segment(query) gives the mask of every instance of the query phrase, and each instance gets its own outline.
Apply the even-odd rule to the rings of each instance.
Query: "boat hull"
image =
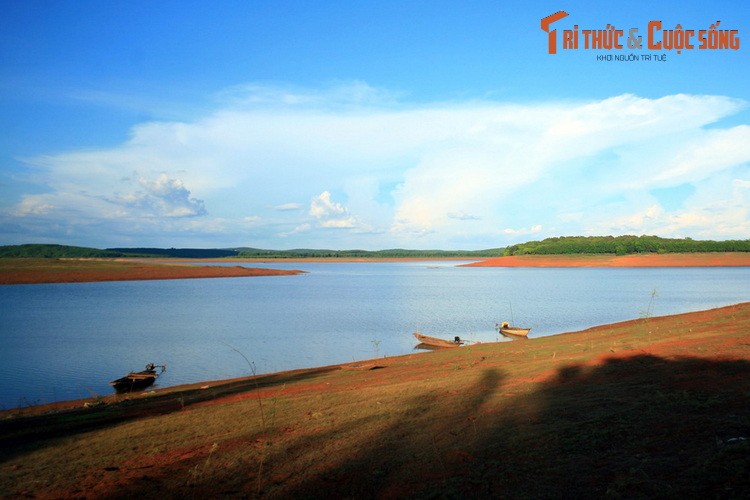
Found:
[[[153,384],[157,377],[156,372],[150,371],[148,372],[131,372],[126,376],[110,382],[116,392],[121,393],[131,392],[145,389]]]
[[[519,337],[526,337],[531,329],[517,328],[500,328],[500,333],[504,335]]]
[[[450,348],[458,347],[464,344],[460,342],[446,340],[438,338],[427,336],[416,332],[413,334],[415,338],[425,345],[433,347]]]
[[[110,382],[117,393],[124,393],[142,390],[150,386],[155,382],[157,377],[166,370],[166,365],[156,365],[149,363],[144,371],[132,372],[125,376]],[[156,368],[161,368],[161,372],[157,373]]]

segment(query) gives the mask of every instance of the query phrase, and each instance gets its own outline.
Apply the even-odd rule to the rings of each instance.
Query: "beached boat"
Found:
[[[508,322],[504,322],[500,324],[496,324],[496,328],[501,334],[513,336],[520,336],[524,337],[527,336],[531,328],[523,328],[511,326]]]
[[[127,375],[116,380],[110,382],[117,393],[123,393],[142,390],[152,385],[156,380],[158,376],[166,370],[166,365],[156,365],[149,363],[144,371],[135,372],[131,372]],[[160,372],[156,372],[156,368],[161,368]]]
[[[459,337],[455,337],[453,341],[427,336],[417,332],[414,332],[413,336],[414,335],[417,340],[426,345],[434,347],[459,347],[465,343]]]

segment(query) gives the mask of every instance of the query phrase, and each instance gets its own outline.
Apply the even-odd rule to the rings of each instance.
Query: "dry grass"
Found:
[[[338,366],[296,371],[212,384],[208,389],[189,387],[166,390],[96,407],[39,415],[43,408],[4,413],[0,428],[0,491],[7,497],[169,497],[176,496],[385,498],[392,497],[616,497],[691,496],[746,497],[750,491],[750,453],[750,303],[700,313],[639,320],[546,338],[474,346],[377,360],[369,369],[342,369]]]

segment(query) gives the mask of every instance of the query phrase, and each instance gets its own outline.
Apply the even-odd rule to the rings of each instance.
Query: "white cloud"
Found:
[[[535,225],[530,228],[525,228],[517,229],[507,228],[503,230],[503,233],[514,236],[524,235],[539,234],[542,230],[542,225]]]
[[[191,197],[191,193],[180,179],[171,178],[164,174],[151,179],[135,175],[136,179],[124,178],[118,187],[124,191],[109,192],[97,190],[95,186],[73,186],[69,180],[64,184],[65,188],[53,193],[25,196],[17,208],[16,215],[57,215],[62,218],[76,214],[81,217],[98,218],[164,217],[173,218],[192,217],[206,215],[206,210],[203,201]]]
[[[653,180],[659,182],[667,180],[671,183],[676,183],[700,180],[714,173],[735,165],[747,162],[750,157],[750,126],[742,125],[726,130],[713,130],[703,131],[700,136],[683,145],[680,151],[654,176]]]
[[[668,211],[647,196],[634,196],[627,199],[624,203],[605,212],[590,215],[586,221],[585,234],[652,234],[667,237],[691,237],[701,239],[746,239],[750,231],[750,195],[745,187],[730,175],[725,173],[713,177],[698,185],[695,193],[688,198],[685,208],[672,211]]]
[[[305,233],[309,232],[312,228],[311,224],[305,223],[295,227],[292,231],[278,233],[278,236],[284,238],[298,234]]]
[[[387,90],[374,87],[362,81],[341,82],[328,88],[313,90],[290,85],[274,87],[252,83],[233,86],[223,90],[217,94],[217,100],[233,108],[240,108],[247,107],[253,109],[260,107],[265,107],[276,110],[279,106],[297,108],[304,107],[317,108],[335,103],[339,106],[345,106],[349,108],[353,106],[395,105],[397,95]]]
[[[704,138],[705,148],[702,170],[718,170],[750,160],[750,139],[746,137],[744,128],[705,131],[700,127],[742,107],[741,102],[726,98],[676,95],[652,100],[625,95],[590,103],[544,104],[522,107],[490,105],[469,115],[483,126],[471,128],[457,119],[453,125],[467,133],[457,133],[435,153],[428,156],[407,172],[397,197],[395,229],[402,230],[408,225],[418,229],[433,229],[446,225],[445,212],[498,213],[496,218],[487,218],[487,230],[503,218],[503,212],[513,215],[522,210],[535,210],[526,203],[526,191],[536,191],[534,184],[548,177],[559,176],[564,184],[549,188],[547,204],[564,199],[568,206],[559,209],[570,210],[570,203],[588,203],[591,199],[638,186],[643,189],[655,185],[684,182],[683,176],[662,177],[665,168],[661,158],[673,156],[682,150],[685,135]],[[597,157],[603,154],[614,156],[612,165],[596,165]],[[597,179],[587,176],[586,168],[596,171]],[[655,158],[649,158],[648,154],[655,150],[659,152]],[[728,149],[733,153],[719,152]]]
[[[136,182],[144,190],[122,196],[119,199],[129,206],[136,206],[144,209],[153,214],[168,217],[190,217],[206,215],[206,210],[202,201],[190,197],[190,192],[181,180],[170,178],[164,173],[154,179],[139,177]]]
[[[643,234],[646,229],[654,226],[655,222],[664,217],[664,212],[659,204],[654,204],[641,211],[613,219],[609,222],[616,231],[621,234],[630,234],[634,233],[639,234]]]
[[[467,221],[476,220],[480,220],[481,217],[467,213],[463,211],[457,212],[451,212],[447,214],[448,218]]]
[[[325,191],[312,199],[309,212],[318,222],[319,227],[334,228],[354,228],[356,225],[356,220],[343,205],[331,201],[331,194],[327,191]]]
[[[302,205],[298,203],[283,203],[285,204],[281,204],[274,207],[274,210],[279,211],[294,211],[302,209]]]
[[[328,246],[338,246],[330,238],[345,237],[363,247],[421,246],[446,247],[477,240],[494,247],[524,235],[552,236],[558,234],[689,231],[704,235],[741,236],[747,227],[748,201],[746,196],[750,159],[750,125],[705,127],[743,109],[744,103],[730,97],[674,95],[652,100],[629,95],[580,102],[504,103],[484,101],[411,105],[398,102],[395,95],[357,82],[317,91],[254,85],[233,87],[221,95],[222,108],[194,122],[148,122],[135,126],[129,139],[118,147],[53,154],[27,159],[29,172],[25,182],[40,185],[35,194],[24,193],[2,222],[32,233],[53,225],[75,235],[78,229],[106,222],[108,230],[97,236],[106,242],[107,238],[166,238],[186,233],[207,246],[222,244],[261,244],[271,248],[279,234],[301,246],[316,243],[320,230],[339,228],[341,237],[326,231]],[[689,181],[698,188],[679,211],[664,211],[648,193],[649,189],[676,186]],[[308,209],[290,200],[312,199]]]

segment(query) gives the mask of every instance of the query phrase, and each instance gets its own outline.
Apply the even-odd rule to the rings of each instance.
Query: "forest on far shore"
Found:
[[[0,258],[179,258],[202,259],[237,258],[285,259],[294,258],[435,258],[483,258],[502,256],[503,248],[469,251],[391,249],[374,251],[360,250],[299,249],[283,250],[269,250],[245,247],[216,249],[184,248],[155,248],[145,247],[101,249],[53,244],[25,244],[21,245],[0,246]]]
[[[642,253],[697,253],[720,252],[750,252],[750,240],[727,240],[723,241],[665,238],[644,235],[640,236],[626,235],[622,236],[592,236],[588,237],[578,236],[548,238],[540,241],[534,241],[508,246],[502,254],[506,256],[517,255],[556,255],[579,254],[607,254],[624,255]]]
[[[643,253],[697,253],[720,252],[750,252],[750,240],[728,240],[722,241],[664,238],[653,236],[579,236],[555,237],[513,245],[505,248],[495,248],[480,250],[426,250],[392,249],[371,251],[361,250],[298,249],[282,250],[272,250],[243,247],[217,249],[183,248],[152,248],[146,247],[101,249],[53,244],[32,244],[0,246],[0,258],[190,258],[194,259],[245,258],[279,259],[300,258],[339,258],[343,259],[362,258],[382,259],[387,258],[425,258],[430,259],[453,258],[480,259],[502,256],[523,255],[615,254],[620,255]]]

